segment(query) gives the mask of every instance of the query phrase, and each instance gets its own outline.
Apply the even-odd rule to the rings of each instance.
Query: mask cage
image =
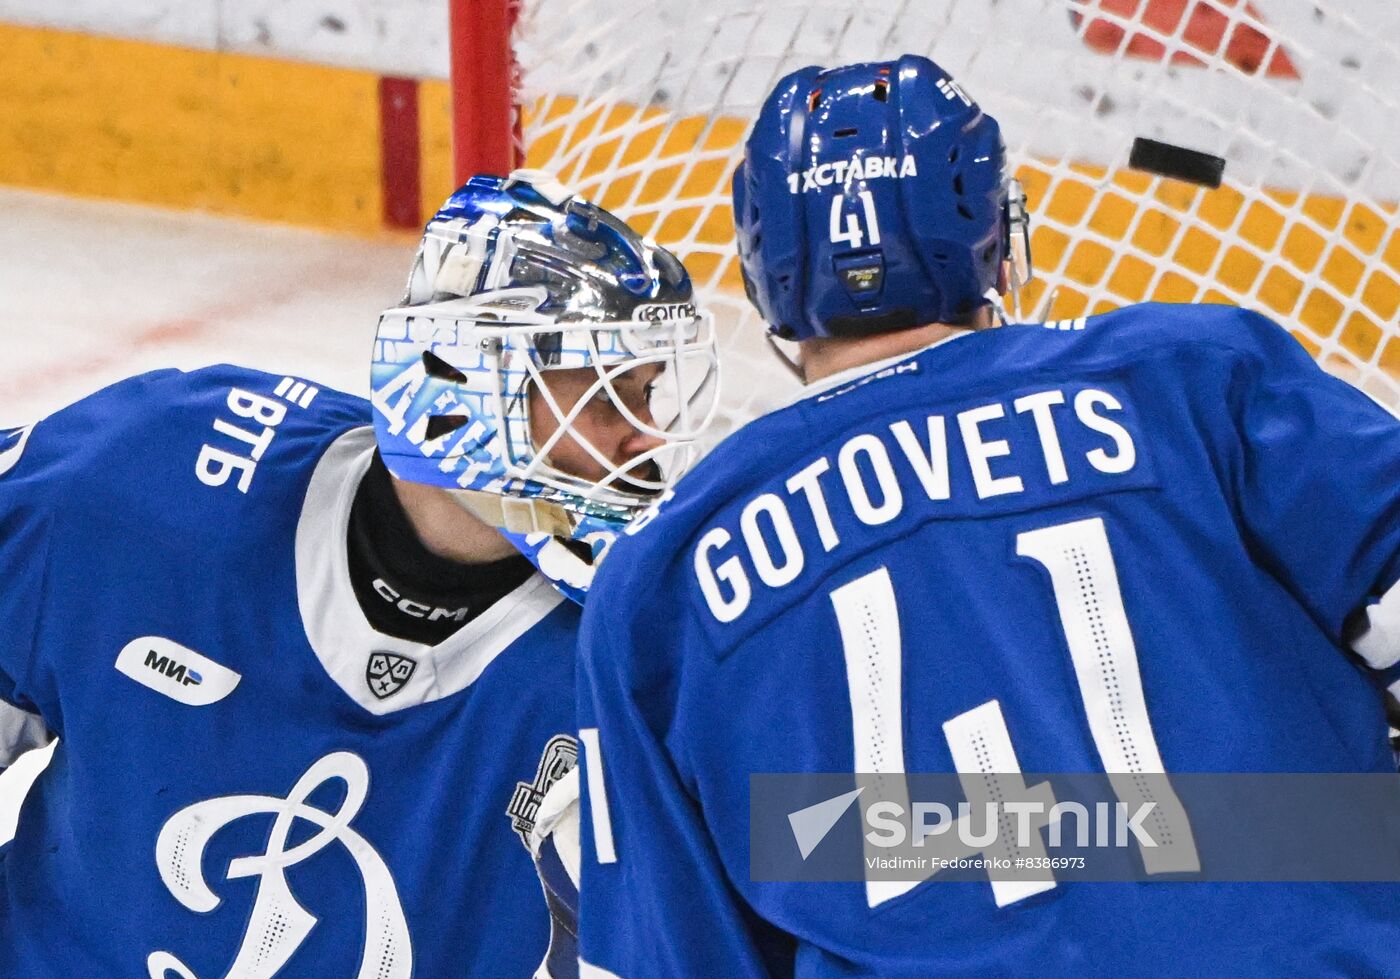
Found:
[[[503,330],[497,363],[497,403],[499,450],[509,478],[540,485],[580,501],[630,508],[648,505],[699,458],[698,438],[705,433],[717,409],[719,374],[712,316],[702,315],[669,323],[629,322],[561,326],[543,332],[534,327]],[[604,398],[633,430],[659,443],[618,464],[581,431],[580,420],[598,398]],[[550,452],[567,440],[575,442],[604,472],[598,479],[581,478],[549,462]],[[550,384],[549,375],[554,370],[592,368],[595,378],[571,406],[563,405]],[[660,365],[648,403],[641,407],[617,388],[622,377],[651,365]],[[532,402],[551,414],[557,428],[540,445],[534,445],[530,415]]]

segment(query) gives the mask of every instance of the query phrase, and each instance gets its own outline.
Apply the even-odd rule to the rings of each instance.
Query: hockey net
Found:
[[[844,0],[524,0],[511,7],[518,151],[529,166],[547,169],[680,254],[722,323],[728,406],[740,420],[785,395],[784,382],[760,352],[762,328],[743,297],[734,250],[729,185],[749,124],[775,81],[795,68],[928,54],[1003,124],[1011,159],[1030,197],[1037,281],[1021,296],[1025,318],[1066,320],[1145,300],[1230,303],[1257,310],[1286,325],[1323,365],[1390,404],[1400,403],[1400,236],[1397,232],[1400,174],[1400,5],[1361,0],[892,0],[877,4]],[[1138,137],[1220,158],[1224,171],[1218,188],[1130,167]]]

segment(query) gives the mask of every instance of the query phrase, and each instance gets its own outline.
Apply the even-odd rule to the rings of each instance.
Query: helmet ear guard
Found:
[[[1030,283],[1034,277],[1030,233],[1031,221],[1027,206],[1027,198],[1021,182],[1014,177],[1007,180],[1007,198],[1004,210],[1004,219],[1006,231],[1005,242],[1005,253],[1010,264],[1009,284],[1010,290],[1017,291]]]
[[[1006,180],[1006,200],[1003,211],[1004,235],[1004,253],[1007,272],[1007,288],[1012,298],[1012,310],[1010,318],[1006,315],[1004,304],[998,301],[997,305],[1002,318],[1022,321],[1022,315],[1020,290],[1033,281],[1034,275],[1030,235],[1030,217],[1027,207],[1027,199],[1020,181],[1013,177]]]

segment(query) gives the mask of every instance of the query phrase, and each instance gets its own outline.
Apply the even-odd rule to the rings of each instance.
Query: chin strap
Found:
[[[519,498],[473,490],[451,490],[452,497],[462,506],[484,522],[514,534],[544,534],[564,538],[571,538],[579,520],[578,515],[558,504],[537,498]]]
[[[995,317],[994,328],[1008,325],[1014,321],[1006,306],[1005,297],[994,288],[990,288],[984,295],[990,306]],[[1016,297],[1016,315],[1019,315],[1019,293]]]
[[[583,535],[579,527],[586,519],[558,504],[538,499],[524,499],[471,490],[452,490],[451,494],[458,504],[478,518],[498,528],[558,591],[577,604],[582,605],[596,569],[617,535],[617,529],[598,529]]]

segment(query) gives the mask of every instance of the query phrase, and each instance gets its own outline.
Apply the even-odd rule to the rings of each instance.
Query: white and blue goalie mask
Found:
[[[586,588],[586,570],[560,566],[569,550],[553,538],[584,541],[598,557],[617,532],[658,498],[694,461],[717,404],[718,372],[712,318],[696,307],[691,280],[679,260],[601,208],[570,194],[546,175],[519,170],[509,178],[475,177],[452,196],[426,227],[403,302],[380,315],[371,378],[377,444],[387,466],[400,479],[447,488],[476,515],[501,528],[572,598]],[[599,444],[600,416],[637,434],[623,454],[614,438]]]

